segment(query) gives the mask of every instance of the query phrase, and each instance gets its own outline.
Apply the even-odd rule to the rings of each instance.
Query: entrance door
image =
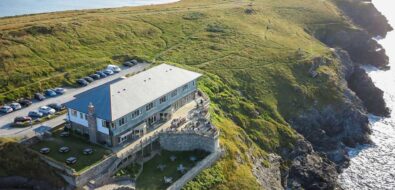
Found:
[[[154,124],[157,120],[156,115],[149,117],[148,120],[148,125],[150,125]]]

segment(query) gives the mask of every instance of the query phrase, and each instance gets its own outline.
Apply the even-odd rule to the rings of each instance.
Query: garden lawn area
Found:
[[[105,158],[105,155],[109,155],[111,152],[110,150],[95,144],[90,143],[88,140],[81,136],[72,134],[72,133],[67,137],[61,137],[60,134],[62,132],[62,128],[52,132],[52,137],[48,139],[41,141],[38,143],[31,146],[32,149],[38,151],[42,148],[46,147],[50,148],[50,152],[46,156],[50,157],[62,163],[65,163],[65,160],[69,157],[77,157],[77,163],[68,166],[74,169],[78,172],[80,172],[97,162]],[[65,146],[70,147],[70,151],[66,153],[59,153],[58,148]],[[95,151],[90,155],[84,155],[82,151],[86,148],[91,148]]]
[[[157,155],[149,161],[144,164],[142,173],[137,177],[136,185],[137,189],[142,190],[161,189],[165,189],[171,184],[164,184],[164,176],[173,178],[172,181],[174,182],[184,175],[178,171],[177,172],[177,167],[181,164],[186,168],[186,172],[195,166],[195,164],[201,160],[209,154],[209,153],[202,151],[192,151],[178,152],[162,151],[161,155]],[[161,164],[166,165],[165,169],[162,172],[157,166]],[[193,163],[190,159],[191,155],[198,159]],[[174,162],[170,160],[170,156],[176,156],[176,160]]]

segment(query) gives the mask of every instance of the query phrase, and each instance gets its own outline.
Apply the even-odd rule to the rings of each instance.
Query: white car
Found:
[[[9,113],[13,111],[13,109],[9,106],[4,106],[0,108],[0,112],[5,113]]]
[[[109,70],[114,71],[112,72],[119,73],[121,71],[120,67],[116,65],[108,65],[106,69]]]
[[[10,106],[14,111],[17,110],[23,109],[22,108],[22,106],[20,104],[15,102],[16,103],[11,103]]]
[[[47,106],[44,106],[40,107],[38,111],[44,114],[45,115],[50,115],[55,113],[56,111],[56,110]]]

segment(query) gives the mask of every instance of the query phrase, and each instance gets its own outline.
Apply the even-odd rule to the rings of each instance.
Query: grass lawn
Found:
[[[38,151],[42,148],[47,147],[51,149],[50,153],[46,155],[60,162],[65,163],[65,160],[69,157],[76,157],[78,161],[74,164],[69,166],[79,172],[87,168],[93,164],[103,159],[105,155],[111,154],[110,150],[97,145],[92,144],[87,140],[82,137],[72,134],[68,137],[61,137],[60,134],[63,130],[59,129],[54,131],[51,138],[40,142],[31,146],[32,149]],[[84,155],[82,151],[86,148],[93,148],[94,150],[93,154],[89,155]],[[63,146],[66,146],[70,148],[70,151],[66,153],[62,153],[58,152],[58,149]]]
[[[208,155],[208,153],[201,151],[172,152],[166,151],[162,151],[161,155],[157,155],[152,159],[144,164],[142,173],[138,176],[136,184],[137,188],[141,190],[158,189],[165,189],[169,185],[164,183],[164,176],[168,177],[172,177],[174,183],[178,179],[183,175],[178,170],[177,172],[177,168],[181,163],[188,170],[192,168],[197,162],[201,160]],[[166,168],[161,172],[157,167],[161,164],[166,165]],[[194,162],[190,161],[190,156],[195,156],[198,160]],[[176,156],[176,159],[173,163],[170,159],[172,155]]]

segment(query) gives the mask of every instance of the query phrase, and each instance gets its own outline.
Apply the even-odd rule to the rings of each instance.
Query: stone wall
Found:
[[[204,150],[208,152],[214,152],[218,150],[219,149],[219,145],[218,134],[214,135],[204,135],[192,132],[186,132],[183,131],[179,132],[164,132],[160,134],[159,139],[161,147],[162,148],[169,151],[188,151],[200,149],[198,150]]]
[[[112,165],[117,159],[118,158],[114,155],[109,156],[109,157],[93,166],[86,170],[76,175],[75,180],[76,185],[77,187],[81,187],[88,183],[90,180],[102,177],[110,172],[108,172],[108,171]],[[98,180],[95,181],[99,182]]]

